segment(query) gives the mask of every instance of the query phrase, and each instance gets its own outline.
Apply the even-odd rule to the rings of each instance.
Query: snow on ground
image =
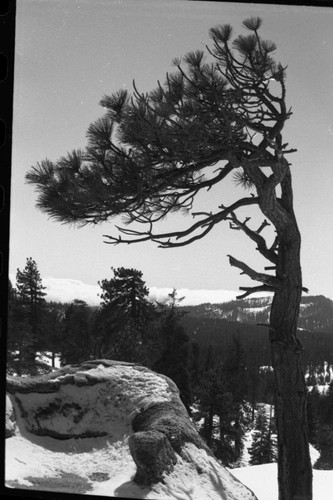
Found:
[[[277,463],[268,464],[253,466],[239,468],[230,470],[233,475],[253,491],[259,500],[278,500],[277,477]]]
[[[32,477],[45,478],[60,476],[62,472],[76,474],[83,478],[90,480],[94,474],[108,474],[109,478],[102,482],[98,481],[92,482],[93,490],[87,491],[87,495],[118,496],[129,498],[165,499],[190,500],[226,500],[230,498],[228,494],[233,486],[226,472],[202,450],[197,449],[194,445],[189,444],[184,448],[191,461],[190,465],[185,459],[178,456],[178,461],[173,472],[165,478],[164,484],[159,483],[150,489],[140,487],[131,480],[135,472],[135,466],[130,454],[127,441],[108,441],[103,438],[94,438],[82,440],[70,440],[61,442],[47,437],[35,437],[28,439],[21,435],[7,439],[6,460],[6,480],[8,485],[13,484],[9,481],[19,481],[21,485],[32,486],[26,478]],[[236,499],[247,500],[250,496],[241,494]]]
[[[259,500],[278,500],[277,471],[277,464],[267,464],[242,468],[236,469],[232,469],[232,474],[236,476],[239,480],[251,489],[256,495]],[[333,471],[313,470],[313,500],[321,500],[331,498],[333,487]]]
[[[165,500],[173,499],[182,500],[226,500],[230,481],[225,477],[221,494],[221,477],[223,477],[223,470],[211,464],[211,460],[203,450],[199,450],[193,445],[187,445],[186,452],[191,458],[193,465],[189,467],[189,463],[180,457],[173,473],[166,477],[165,483],[154,486],[152,490],[141,488],[131,480],[135,472],[135,466],[130,454],[126,439],[111,441],[105,438],[77,439],[61,441],[46,437],[28,437],[24,432],[6,440],[6,480],[18,480],[21,484],[29,486],[29,482],[23,479],[29,476],[36,477],[49,477],[60,476],[61,472],[73,473],[89,480],[95,473],[108,474],[109,478],[102,482],[98,481],[92,482],[93,489],[87,492],[88,495],[116,496]],[[233,475],[252,490],[257,496],[258,500],[278,500],[277,483],[277,466],[275,463],[256,466],[245,467],[229,470]],[[314,500],[324,500],[333,490],[333,471],[324,471],[314,470]],[[312,447],[312,458],[314,463],[319,454]],[[240,496],[239,500],[246,497]]]
[[[259,500],[278,500],[277,467],[276,463],[244,467],[231,470],[232,474],[254,492]],[[333,471],[313,470],[313,500],[321,500],[331,498],[333,489]],[[319,457],[319,453],[311,445],[310,449],[312,465],[314,464]]]

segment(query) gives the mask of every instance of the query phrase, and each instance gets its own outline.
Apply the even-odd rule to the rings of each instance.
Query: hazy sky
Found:
[[[302,261],[304,286],[309,288],[311,294],[322,294],[333,298],[333,34],[333,13],[332,8],[170,0],[17,0],[17,9],[12,181],[10,256],[10,273],[15,274],[17,268],[24,269],[27,256],[35,259],[42,276],[54,279],[79,280],[89,285],[96,285],[99,280],[113,276],[110,267],[133,267],[142,271],[148,286],[214,290],[238,290],[238,286],[257,285],[228,265],[228,253],[261,271],[266,264],[245,235],[229,230],[227,223],[217,225],[209,236],[189,246],[178,249],[160,249],[153,243],[113,246],[104,243],[103,234],[117,234],[113,224],[121,222],[115,219],[101,226],[78,229],[53,222],[35,208],[36,195],[33,187],[25,184],[24,177],[30,167],[45,158],[56,160],[68,151],[86,146],[85,133],[90,123],[104,113],[98,101],[105,95],[121,88],[131,89],[133,78],[141,91],[148,91],[155,87],[158,79],[163,81],[173,58],[209,44],[208,29],[217,24],[232,23],[236,32],[242,31],[241,21],[250,16],[263,17],[262,35],[277,44],[276,58],[287,66],[287,99],[294,112],[286,127],[283,140],[299,151],[288,158],[292,163],[296,215],[302,234]],[[229,185],[200,198],[200,209],[215,210],[220,203],[228,203],[243,195],[241,189]],[[176,215],[168,218],[167,225],[176,229],[193,218]]]

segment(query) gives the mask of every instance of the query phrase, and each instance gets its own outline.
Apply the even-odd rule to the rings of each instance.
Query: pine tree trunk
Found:
[[[300,259],[300,237],[296,225],[289,227],[282,236],[280,242],[277,269],[277,275],[283,283],[283,287],[276,291],[272,303],[270,323],[271,330],[270,334],[272,361],[275,374],[276,388],[276,417],[278,440],[278,470],[279,500],[312,500],[312,470],[309,449],[306,404],[306,390],[303,365],[303,348],[297,337],[297,326],[302,290]]]

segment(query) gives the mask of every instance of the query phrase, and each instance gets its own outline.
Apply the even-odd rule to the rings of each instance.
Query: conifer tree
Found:
[[[114,310],[118,316],[130,316],[136,324],[144,323],[149,315],[150,309],[150,305],[148,301],[148,297],[149,291],[142,278],[142,272],[137,270],[120,267],[119,269],[111,268],[115,276],[109,280],[105,279],[98,283],[102,289],[101,299],[103,308],[109,308]]]
[[[197,389],[196,395],[199,406],[199,416],[203,417],[204,423],[201,432],[208,445],[213,448],[214,432],[214,417],[222,413],[225,415],[228,412],[225,404],[222,409],[221,405],[225,391],[225,382],[223,376],[222,364],[218,363],[214,363],[212,366],[211,362],[208,369],[203,371],[200,383]]]
[[[307,414],[309,434],[309,441],[314,447],[317,443],[318,433],[320,427],[320,423],[321,417],[320,419],[321,396],[317,385],[315,384],[312,388],[307,390]]]
[[[45,315],[44,314],[45,334],[41,346],[43,353],[43,355],[49,358],[51,363],[51,367],[55,369],[56,359],[59,356],[62,348],[64,323],[65,313],[68,307],[68,304],[60,302],[51,301],[46,304]]]
[[[200,365],[200,353],[201,353],[199,344],[195,341],[191,341],[190,343],[189,364],[189,368],[190,376],[192,391],[195,393],[199,383],[201,370]]]
[[[106,241],[112,244],[128,244],[153,240],[165,249],[187,245],[206,237],[220,222],[229,221],[229,228],[247,236],[265,260],[264,272],[253,268],[229,254],[229,264],[260,285],[241,287],[241,299],[259,291],[273,292],[268,330],[276,387],[276,415],[279,446],[278,479],[280,500],[312,499],[312,472],[306,423],[306,392],[303,363],[303,349],[297,334],[297,325],[303,288],[300,255],[301,238],[294,210],[290,154],[296,151],[283,138],[285,124],[292,114],[286,100],[286,67],[274,60],[275,43],[261,38],[262,19],[255,17],[243,20],[243,26],[249,33],[235,37],[231,25],[215,26],[209,31],[213,45],[207,48],[208,63],[202,50],[193,51],[173,61],[175,72],[167,74],[166,81],[149,92],[141,92],[135,85],[132,96],[125,89],[102,98],[101,103],[107,113],[88,128],[88,146],[84,151],[76,150],[54,162],[45,160],[33,167],[27,175],[27,180],[39,189],[38,207],[58,221],[73,224],[101,223],[121,214],[126,217],[127,227],[118,227],[118,235],[105,235]],[[248,189],[249,195],[240,195],[228,206],[223,199],[204,210],[193,210],[197,195],[218,186],[220,194],[228,179],[234,180],[236,190],[240,186]],[[194,219],[186,228],[162,229],[160,223],[165,216],[177,211],[192,212]],[[257,209],[261,224],[251,221],[252,210]],[[215,197],[208,197],[207,202],[215,203]]]
[[[128,361],[132,361],[143,362],[143,357],[148,345],[146,345],[148,325],[153,315],[153,306],[148,299],[149,291],[142,278],[142,272],[137,270],[121,267],[116,269],[112,268],[114,275],[110,280],[105,279],[98,283],[102,290],[101,297],[102,301],[101,306],[101,312],[99,316],[99,320],[102,324],[102,331],[101,339],[104,356],[109,356],[113,358]]]
[[[160,350],[158,358],[152,366],[154,370],[167,376],[175,382],[179,390],[181,399],[189,413],[191,413],[190,407],[192,400],[191,387],[189,371],[189,339],[180,323],[180,320],[183,314],[177,309],[184,298],[177,298],[177,291],[174,289],[169,295],[169,302],[164,306],[160,312],[160,321],[158,334],[160,341]]]
[[[8,314],[7,323],[8,327],[7,336],[7,369],[10,374],[16,373],[21,376],[24,370],[23,357],[25,346],[27,336],[29,332],[29,327],[25,312],[21,303],[18,297],[17,291],[9,280],[8,293]]]
[[[255,429],[253,434],[253,438],[251,446],[249,450],[250,458],[250,465],[257,465],[274,462],[277,456],[276,445],[272,437],[271,426],[266,414],[265,406],[261,406],[258,410],[256,421]]]
[[[17,269],[16,279],[17,297],[22,309],[23,315],[27,322],[29,328],[28,335],[25,342],[24,357],[24,362],[32,374],[35,374],[37,369],[36,364],[36,354],[39,342],[43,333],[42,328],[43,323],[42,318],[43,310],[43,306],[45,302],[45,288],[42,284],[42,280],[36,262],[30,257],[26,260],[26,265],[23,271]]]
[[[76,364],[87,360],[92,357],[91,321],[91,314],[88,306],[86,302],[81,300],[75,299],[72,303],[67,306],[62,323],[62,332],[60,346],[61,353],[60,358],[62,365],[71,364]]]
[[[236,462],[241,456],[244,444],[244,436],[250,420],[251,409],[247,402],[248,388],[248,373],[245,361],[245,354],[239,334],[232,337],[232,342],[227,352],[227,357],[223,365],[224,389],[224,396],[225,402],[221,406],[221,411],[219,412],[221,441],[227,441],[232,444],[232,462]]]

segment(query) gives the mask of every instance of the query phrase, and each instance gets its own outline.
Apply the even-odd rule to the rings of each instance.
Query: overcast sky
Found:
[[[118,218],[100,226],[78,229],[53,222],[35,208],[36,196],[33,186],[25,184],[24,176],[29,168],[45,158],[56,160],[68,151],[86,146],[85,133],[90,123],[103,114],[99,101],[105,95],[122,88],[131,90],[133,78],[141,91],[148,91],[155,87],[157,79],[163,81],[173,58],[209,44],[208,29],[217,24],[232,23],[236,32],[242,31],[241,21],[250,16],[263,17],[262,36],[272,40],[277,44],[276,58],[287,66],[287,99],[294,112],[285,129],[284,141],[299,151],[291,157],[296,213],[302,235],[302,261],[304,286],[309,288],[311,294],[323,294],[333,299],[333,84],[333,13],[331,8],[172,0],[17,0],[12,181],[10,255],[10,274],[15,276],[17,268],[24,269],[26,258],[31,256],[36,261],[42,277],[59,284],[81,282],[94,287],[98,281],[112,276],[111,267],[133,267],[142,271],[148,287],[199,290],[238,290],[239,286],[256,285],[228,264],[228,253],[261,271],[267,262],[261,259],[252,242],[239,232],[229,230],[227,223],[219,224],[209,236],[189,246],[178,249],[160,249],[153,243],[113,246],[104,243],[103,234],[116,234],[115,224],[120,222]],[[215,210],[219,204],[231,202],[244,194],[239,188],[228,186],[200,198],[200,208]],[[175,229],[192,220],[191,216],[172,216],[166,222]]]

